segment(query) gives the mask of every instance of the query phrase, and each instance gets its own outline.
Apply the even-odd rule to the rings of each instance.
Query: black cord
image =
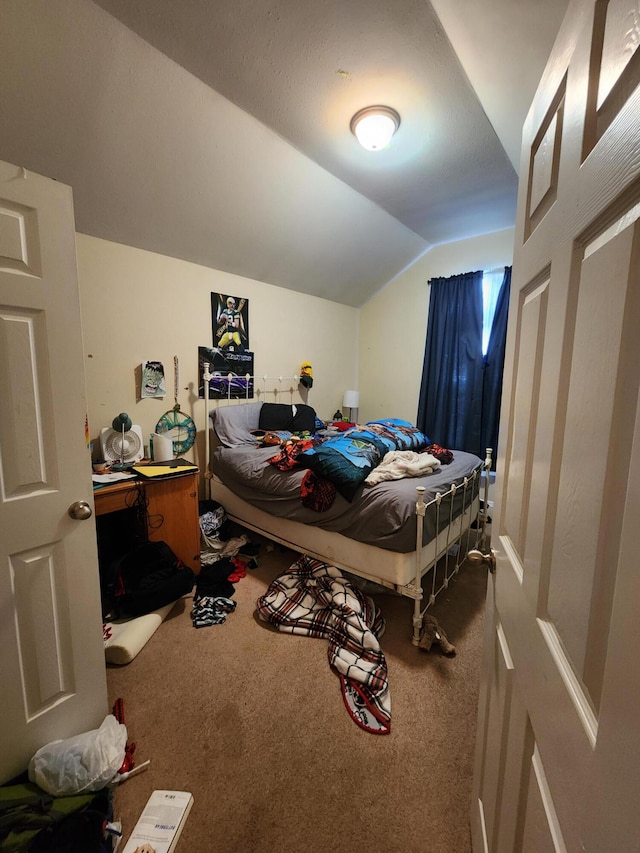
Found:
[[[144,531],[145,540],[149,539],[149,531],[153,531],[159,529],[164,523],[164,516],[159,513],[152,515],[149,514],[148,509],[149,503],[144,486],[141,482],[136,482],[135,487],[126,497],[127,506],[135,510],[137,514],[137,519],[140,529]]]

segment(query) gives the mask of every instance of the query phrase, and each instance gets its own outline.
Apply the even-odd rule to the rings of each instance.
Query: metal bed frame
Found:
[[[414,600],[412,644],[418,645],[425,614],[441,592],[449,587],[469,552],[476,554],[486,549],[489,500],[489,479],[492,463],[492,450],[488,447],[485,459],[460,485],[452,484],[448,490],[425,503],[423,486],[416,486],[416,546],[413,552],[401,554],[352,540],[339,533],[271,515],[240,498],[220,481],[210,469],[210,442],[207,437],[205,475],[207,496],[223,506],[228,517],[245,527],[297,552],[303,553]],[[284,393],[293,396],[299,377],[295,375],[291,377],[244,377],[264,382],[259,396],[273,394],[276,399]],[[428,544],[422,545],[425,514],[434,512],[436,535]],[[209,429],[209,365],[205,363],[203,377],[205,381],[205,422]],[[430,589],[425,592],[422,579],[431,570]],[[252,402],[247,392],[247,398],[233,398],[241,402]],[[295,382],[296,386],[282,389],[285,382]],[[273,381],[279,383],[272,389],[267,389],[267,383]],[[229,403],[233,399],[229,396],[220,400]],[[454,500],[457,496],[458,507],[454,512]],[[471,526],[475,519],[478,523],[474,530]],[[484,472],[483,491],[480,481]]]

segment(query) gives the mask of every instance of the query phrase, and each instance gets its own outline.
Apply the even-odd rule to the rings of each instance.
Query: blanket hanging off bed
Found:
[[[388,685],[386,660],[378,642],[385,626],[383,617],[371,598],[349,582],[337,568],[306,556],[301,556],[288,570],[276,578],[257,602],[259,616],[276,627],[281,632],[326,638],[329,642],[328,655],[330,666],[339,674],[345,706],[356,723],[367,731],[378,734],[387,734],[390,730],[390,698]]]

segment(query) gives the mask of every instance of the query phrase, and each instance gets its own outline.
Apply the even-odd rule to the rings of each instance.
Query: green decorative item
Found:
[[[156,433],[161,434],[169,433],[169,438],[172,439],[174,455],[180,456],[192,448],[195,442],[197,430],[195,425],[191,417],[181,412],[178,406],[162,415],[156,426]]]
[[[172,441],[174,456],[181,456],[193,447],[196,439],[197,429],[194,422],[190,416],[181,412],[177,397],[179,381],[178,368],[178,358],[174,355],[174,394],[175,404],[172,410],[165,412],[157,423],[155,432],[161,435],[166,433]]]

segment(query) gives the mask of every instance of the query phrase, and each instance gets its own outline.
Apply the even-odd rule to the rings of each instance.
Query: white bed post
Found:
[[[486,526],[489,515],[489,500],[490,478],[490,474],[492,466],[492,458],[493,448],[486,448],[486,454],[484,471],[485,477],[484,488],[483,509],[481,515],[481,540],[483,549],[486,545]]]
[[[203,379],[204,383],[205,417],[205,427],[204,431],[205,445],[205,471],[204,475],[205,487],[205,498],[211,499],[211,482],[212,474],[210,470],[210,439],[209,416],[209,399],[210,387],[209,383],[212,375],[209,371],[209,363],[204,363]]]
[[[413,624],[413,631],[412,644],[418,647],[420,640],[420,634],[422,626],[422,610],[421,606],[422,596],[422,550],[423,528],[426,506],[424,502],[425,487],[419,486],[415,488],[417,492],[416,513],[417,517],[416,540],[416,565],[415,588]]]

